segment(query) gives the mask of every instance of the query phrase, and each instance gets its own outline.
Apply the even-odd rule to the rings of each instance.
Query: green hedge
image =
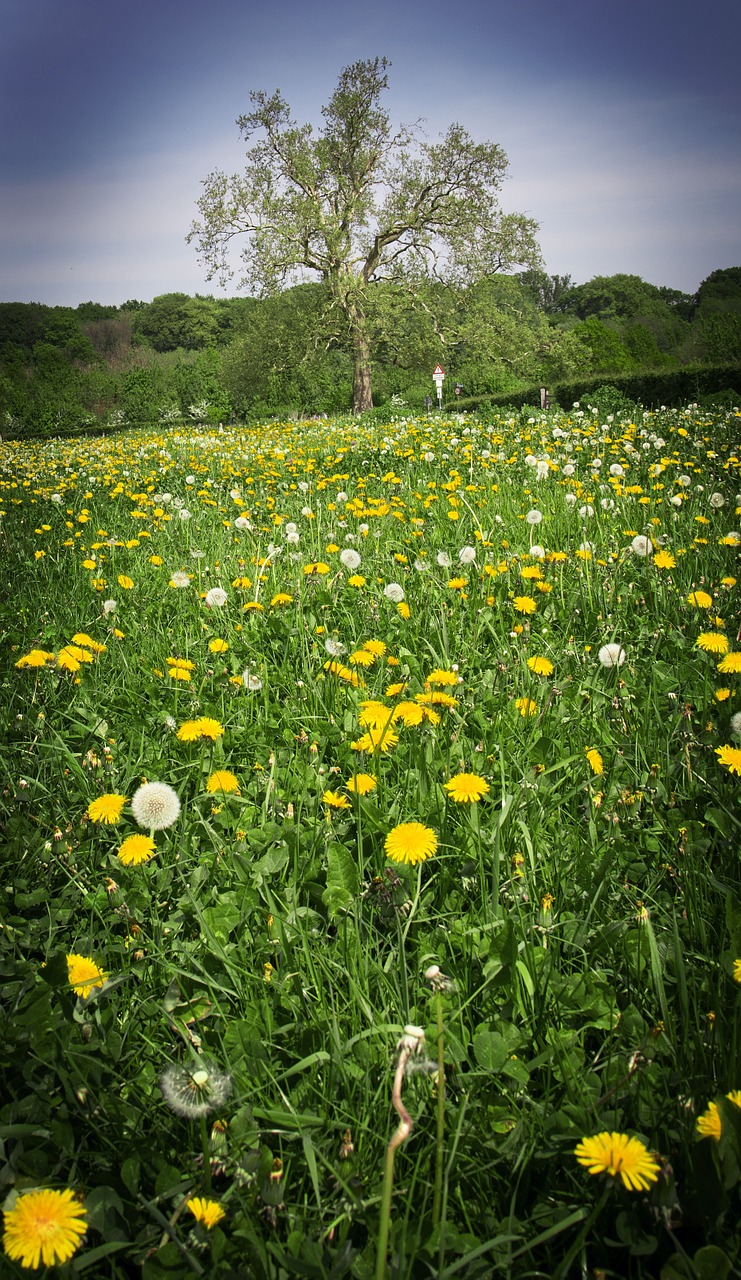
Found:
[[[550,405],[569,409],[576,402],[586,401],[589,397],[607,384],[622,394],[625,398],[648,408],[677,405],[710,399],[714,396],[736,396],[736,403],[741,403],[741,362],[711,366],[700,366],[623,375],[605,375],[552,384],[548,388]],[[524,405],[538,406],[540,402],[540,386],[532,386],[520,391],[471,399],[459,403],[460,409],[471,409],[484,402],[494,407],[509,406],[520,408]]]

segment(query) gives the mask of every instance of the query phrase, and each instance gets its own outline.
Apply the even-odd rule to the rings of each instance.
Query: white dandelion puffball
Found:
[[[325,651],[333,658],[338,658],[344,655],[347,651],[345,645],[337,639],[330,637],[325,642]]]
[[[532,509],[525,515],[525,520],[527,524],[533,526],[537,525],[542,522],[543,517],[542,513],[536,509]]]
[[[234,525],[239,531],[252,530],[252,525],[249,519],[244,516],[239,516],[234,521]]]
[[[357,551],[350,547],[343,549],[340,555],[340,560],[344,567],[353,571],[359,567],[361,563],[361,556]]]
[[[538,544],[533,544],[530,548],[530,555],[535,558],[540,559],[544,559],[546,554],[545,548]]]
[[[207,592],[205,598],[205,603],[208,608],[218,608],[222,607],[226,604],[228,597],[226,591],[220,587],[214,587]]]
[[[654,548],[651,539],[644,535],[636,535],[632,540],[630,545],[633,553],[641,557],[645,557],[652,553]]]
[[[256,692],[262,689],[264,682],[248,668],[243,672],[242,679],[243,686],[250,692]]]
[[[626,656],[625,652],[618,643],[611,642],[602,646],[598,652],[598,659],[603,668],[607,669],[620,666],[624,663]]]
[[[184,571],[174,571],[170,580],[172,586],[178,588],[190,587],[190,577],[188,573]]]
[[[732,736],[737,737],[741,737],[741,711],[740,711],[733,714],[730,721],[730,727]]]
[[[191,516],[190,512],[187,508],[183,507],[178,511],[178,516],[180,520],[184,522],[190,520]]]
[[[181,807],[179,798],[173,788],[168,784],[160,782],[143,783],[132,796],[131,807],[133,816],[139,826],[150,831],[163,830],[171,826],[177,821]]]
[[[460,565],[469,565],[475,562],[476,556],[476,547],[468,545],[461,548],[458,557]]]
[[[569,477],[573,476],[575,474],[576,468],[574,464],[570,463],[566,463],[562,470],[564,476]]]
[[[437,552],[436,561],[441,568],[449,569],[451,566],[451,560],[449,554],[444,551]]]
[[[709,500],[709,505],[714,509],[721,509],[724,505],[724,497],[722,493],[718,492],[711,493]]]
[[[103,601],[102,610],[105,615],[109,615],[116,612],[117,603],[113,598]]]
[[[543,459],[537,462],[536,473],[536,480],[540,481],[548,478],[550,471],[550,467],[548,461]]]
[[[588,518],[594,516],[594,508],[590,504],[586,504],[579,508],[578,513],[581,519]]]
[[[618,463],[611,464],[609,469],[610,475],[614,476],[619,478],[624,476],[624,470],[622,466]]]
[[[386,585],[384,589],[384,596],[393,603],[397,604],[403,601],[405,593],[400,584],[392,582]]]
[[[160,1077],[160,1086],[166,1102],[176,1115],[186,1118],[196,1118],[204,1115],[225,1103],[231,1091],[231,1076],[212,1063],[201,1057],[192,1067],[172,1063]]]

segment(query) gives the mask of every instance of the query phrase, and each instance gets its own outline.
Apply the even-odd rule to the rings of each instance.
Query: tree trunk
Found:
[[[370,343],[365,323],[365,315],[354,305],[348,312],[353,348],[353,413],[357,415],[373,408],[371,381]]]

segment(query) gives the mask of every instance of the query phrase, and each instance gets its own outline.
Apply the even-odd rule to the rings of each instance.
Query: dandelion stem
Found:
[[[388,1145],[386,1153],[381,1201],[375,1280],[384,1280],[386,1269],[395,1155],[397,1149],[409,1136],[413,1127],[413,1122],[402,1101],[401,1092],[407,1061],[410,1055],[409,1048],[402,1048],[399,1055],[392,1091],[392,1103],[399,1116],[400,1122]]]
[[[437,1226],[440,1216],[442,1198],[445,1110],[445,1068],[443,1016],[441,991],[438,990],[435,995],[437,1034],[438,1066],[437,1081],[437,1115],[436,1138],[436,1155],[432,1220],[433,1228]]]
[[[209,1135],[206,1118],[205,1114],[200,1116],[199,1121],[202,1151],[203,1155],[203,1183],[206,1194],[210,1194],[212,1185],[211,1176],[211,1159]]]
[[[602,1194],[600,1198],[583,1224],[577,1238],[553,1274],[552,1280],[560,1280],[568,1274],[572,1263],[583,1246],[590,1232],[606,1203],[612,1189],[612,1180],[605,1183]]]

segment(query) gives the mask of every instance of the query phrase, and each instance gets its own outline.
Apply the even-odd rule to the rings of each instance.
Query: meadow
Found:
[[[604,1277],[716,1280],[741,1275],[741,885],[738,792],[741,775],[740,411],[689,407],[611,416],[585,404],[544,413],[271,423],[251,428],[172,428],[87,439],[0,444],[3,555],[2,798],[0,1178],[4,1212],[2,1276],[183,1277],[333,1278]]]

